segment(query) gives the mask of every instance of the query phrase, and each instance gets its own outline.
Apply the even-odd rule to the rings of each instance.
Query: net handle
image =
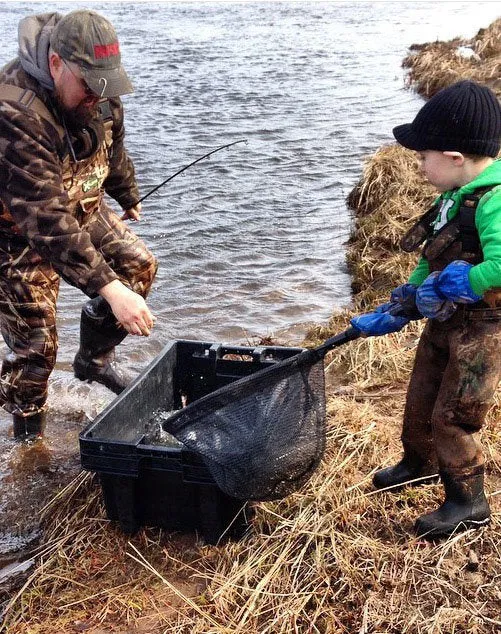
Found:
[[[328,339],[321,345],[313,350],[318,354],[319,357],[323,357],[330,350],[334,348],[342,345],[358,338],[361,336],[361,331],[353,327],[350,327],[344,331]]]

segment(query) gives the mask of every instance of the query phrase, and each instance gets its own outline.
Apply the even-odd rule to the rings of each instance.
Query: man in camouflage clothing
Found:
[[[99,381],[117,393],[125,389],[125,381],[111,363],[115,346],[128,334],[148,336],[155,320],[145,302],[157,269],[155,258],[122,220],[138,220],[141,209],[133,165],[124,148],[123,110],[119,96],[134,91],[121,63],[118,39],[110,22],[92,11],[74,11],[64,16],[54,13],[26,17],[19,24],[19,56],[0,70],[0,327],[9,351],[0,370],[0,403],[13,414],[14,436],[20,438],[42,435],[45,424],[48,378],[54,366],[57,352],[56,307],[60,276],[91,297],[82,310],[80,347],[73,363],[77,378]],[[103,200],[104,192],[116,200],[125,213],[120,219]]]

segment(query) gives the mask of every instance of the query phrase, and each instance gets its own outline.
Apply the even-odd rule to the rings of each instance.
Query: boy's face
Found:
[[[425,150],[417,152],[420,163],[420,167],[421,171],[430,183],[436,187],[441,192],[443,192],[462,186],[461,174],[458,168],[457,155],[462,156],[458,153],[454,152],[444,152],[433,150]]]

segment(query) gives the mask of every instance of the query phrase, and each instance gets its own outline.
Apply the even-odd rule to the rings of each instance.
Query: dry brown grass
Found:
[[[37,558],[37,568],[8,606],[4,625],[10,634],[122,633],[217,634],[493,634],[501,631],[501,435],[495,424],[501,415],[499,392],[484,435],[488,463],[487,486],[494,518],[487,530],[461,534],[436,544],[416,540],[411,531],[415,517],[439,504],[442,493],[439,484],[385,493],[372,491],[370,478],[379,465],[390,463],[400,455],[399,430],[407,381],[422,324],[414,322],[401,333],[355,341],[330,353],[326,359],[328,422],[327,452],[321,468],[301,491],[280,502],[257,505],[251,533],[240,542],[206,547],[191,536],[167,535],[156,529],[146,529],[129,539],[106,520],[95,478],[81,474],[44,512],[44,540]],[[405,280],[416,259],[399,252],[398,239],[435,195],[417,173],[413,154],[395,146],[384,147],[366,162],[362,179],[348,198],[357,215],[348,255],[354,278],[354,308],[332,316],[329,324],[312,329],[306,342],[311,346],[347,327],[351,315],[386,299],[390,289]],[[479,40],[478,51],[495,59],[498,44],[491,30]]]
[[[418,163],[415,153],[400,146],[394,144],[380,148],[377,153],[365,162],[361,179],[349,195],[347,201],[348,205],[356,212],[354,228],[349,243],[347,259],[353,279],[352,285],[357,306],[362,309],[372,306],[392,288],[406,280],[416,261],[416,257],[403,256],[399,244],[400,239],[418,217],[431,203],[436,196],[436,192],[423,178],[418,170]]]
[[[409,85],[413,86],[420,95],[429,98],[439,90],[457,81],[464,79],[471,79],[487,85],[492,88],[497,95],[501,95],[501,18],[491,24],[488,28],[482,29],[471,39],[456,39],[446,42],[438,41],[420,45],[413,45],[408,56],[403,60],[403,66],[409,69],[408,76]],[[457,51],[459,46],[470,47],[476,55],[469,57],[463,56]]]
[[[437,505],[442,496],[439,484],[396,492],[375,493],[370,485],[373,471],[399,456],[399,428],[408,377],[422,324],[415,322],[398,334],[355,341],[330,353],[326,359],[329,428],[326,456],[321,467],[304,489],[282,501],[257,505],[252,530],[241,542],[206,547],[190,536],[168,535],[150,528],[129,539],[106,521],[97,484],[90,475],[82,475],[44,511],[45,538],[35,571],[7,608],[6,623],[10,634],[102,633],[244,634],[354,634],[384,633],[403,634],[490,634],[501,630],[500,556],[501,518],[501,439],[494,425],[500,414],[499,398],[493,408],[485,440],[489,464],[487,483],[494,521],[486,531],[464,533],[437,544],[418,541],[411,532],[415,517]],[[359,197],[370,191],[374,201],[371,210],[358,215],[350,248],[351,259],[361,252],[360,269],[371,288],[355,297],[356,310],[378,297],[385,300],[390,287],[406,278],[409,256],[398,254],[399,233],[434,195],[420,184],[407,151],[392,147],[382,149],[366,163],[364,174],[372,181],[358,183]],[[347,327],[352,311],[344,310],[309,333],[310,346]],[[392,202],[385,207],[384,190],[387,186],[383,157],[394,178],[406,181],[401,190],[394,189]],[[382,249],[378,219],[396,228],[385,232],[385,248],[391,252],[387,259],[375,256],[368,243]],[[382,276],[389,286],[376,284]],[[384,210],[393,209],[391,219]]]
[[[47,542],[38,568],[9,612],[9,633],[122,632],[192,634],[258,634],[383,632],[388,633],[487,633],[499,631],[501,599],[498,584],[501,568],[499,547],[501,475],[499,460],[500,440],[492,430],[486,437],[487,452],[492,455],[488,480],[494,516],[490,529],[462,534],[436,545],[415,540],[410,529],[416,516],[437,504],[441,494],[438,484],[399,492],[374,493],[369,480],[377,466],[398,456],[398,421],[404,398],[405,372],[398,375],[403,382],[394,383],[395,366],[388,358],[387,384],[378,371],[372,377],[360,368],[360,381],[350,381],[347,393],[330,396],[328,404],[329,426],[327,454],[321,468],[302,491],[281,502],[259,504],[252,534],[240,542],[212,548],[147,529],[129,541],[105,521],[97,490],[89,475],[83,476],[46,513]],[[384,348],[389,357],[399,358],[400,341],[389,337]],[[491,424],[500,413],[498,404],[491,414]],[[352,354],[363,363],[363,350]]]

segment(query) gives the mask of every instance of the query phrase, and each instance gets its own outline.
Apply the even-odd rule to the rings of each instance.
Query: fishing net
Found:
[[[309,350],[232,383],[195,401],[176,413],[163,423],[163,429],[174,436],[191,450],[201,454],[217,485],[227,494],[243,500],[269,500],[283,498],[296,490],[309,479],[321,460],[325,446],[325,398],[323,356]]]

